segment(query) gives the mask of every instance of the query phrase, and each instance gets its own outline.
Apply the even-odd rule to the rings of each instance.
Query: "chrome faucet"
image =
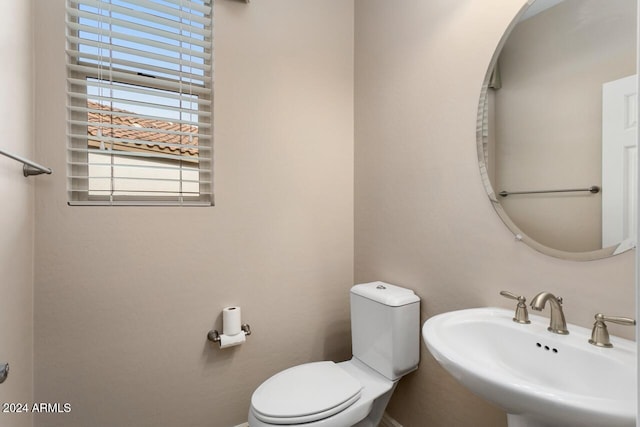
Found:
[[[541,292],[533,298],[530,305],[533,310],[540,311],[544,308],[547,301],[550,301],[550,325],[547,329],[554,333],[565,335],[570,333],[567,329],[566,322],[562,307],[562,298],[556,297],[552,294],[548,292]]]

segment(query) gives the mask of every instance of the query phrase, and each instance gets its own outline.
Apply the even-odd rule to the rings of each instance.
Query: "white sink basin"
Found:
[[[508,414],[509,426],[632,427],[636,425],[637,380],[636,369],[636,342],[611,336],[612,348],[600,348],[588,343],[592,330],[568,324],[570,335],[560,335],[548,332],[549,318],[529,314],[532,324],[519,324],[512,321],[514,311],[497,308],[478,308],[444,313],[428,319],[423,326],[422,335],[429,350],[440,364],[461,383],[475,393],[503,408]]]

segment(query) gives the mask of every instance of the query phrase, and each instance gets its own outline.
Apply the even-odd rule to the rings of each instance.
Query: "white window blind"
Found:
[[[212,189],[212,19],[211,0],[67,0],[68,187],[70,205],[211,205],[213,200]]]

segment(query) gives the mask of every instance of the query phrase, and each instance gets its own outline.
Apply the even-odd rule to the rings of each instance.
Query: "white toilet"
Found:
[[[273,376],[260,385],[252,395],[249,422],[249,427],[289,426],[320,427],[377,427],[399,378],[416,369],[419,361],[419,297],[410,290],[381,282],[372,282],[351,287],[350,296],[353,358],[340,364],[329,361],[308,363],[289,368]]]

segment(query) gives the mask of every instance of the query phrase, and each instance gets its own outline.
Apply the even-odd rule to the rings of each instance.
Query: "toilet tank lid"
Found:
[[[375,282],[365,283],[356,285],[351,288],[351,293],[357,295],[361,296],[388,306],[401,306],[418,302],[421,300],[412,290],[393,285],[379,281]]]

